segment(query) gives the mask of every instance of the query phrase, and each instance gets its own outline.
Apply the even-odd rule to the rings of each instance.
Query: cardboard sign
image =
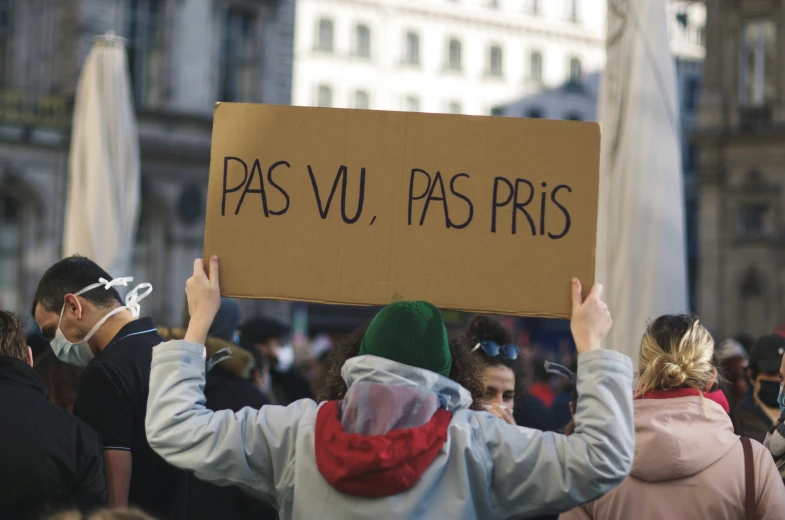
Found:
[[[571,314],[570,278],[579,277],[587,293],[593,283],[598,201],[600,130],[596,123],[222,103],[215,108],[205,239],[205,258],[217,253],[221,261],[221,287],[225,296],[352,304],[385,304],[400,300],[427,300],[441,308],[478,312],[567,318]]]

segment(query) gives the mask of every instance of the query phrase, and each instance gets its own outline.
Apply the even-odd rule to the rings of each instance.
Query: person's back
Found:
[[[728,413],[728,405],[723,393],[712,389],[716,374],[711,363],[713,344],[710,335],[694,316],[663,316],[650,325],[641,347],[641,376],[634,404],[636,443],[635,457],[630,475],[620,486],[600,499],[562,515],[563,520],[593,519],[598,520],[624,520],[632,518],[641,520],[680,519],[745,520],[745,462],[741,440],[734,432]],[[751,441],[757,515],[759,519],[785,519],[785,492],[771,456],[759,442]]]
[[[172,464],[195,472],[196,477],[223,485],[235,485],[276,505],[283,519],[342,518],[475,519],[520,517],[559,512],[600,496],[621,482],[628,472],[632,456],[631,363],[624,355],[599,349],[612,321],[596,287],[582,304],[580,283],[573,283],[573,323],[582,380],[577,414],[580,424],[572,437],[519,428],[484,412],[469,411],[472,395],[456,382],[459,364],[453,360],[441,313],[425,302],[397,302],[382,309],[366,331],[358,355],[341,364],[347,391],[320,405],[305,398],[286,407],[268,405],[259,410],[211,412],[203,407],[204,340],[219,303],[218,259],[212,258],[209,281],[199,260],[187,287],[191,319],[185,341],[165,343],[154,350],[146,430],[151,446]]]
[[[97,433],[83,422],[49,401],[45,384],[32,368],[32,356],[25,344],[21,325],[8,313],[0,311],[0,426],[0,518],[18,519],[35,518],[45,511],[67,506],[75,506],[86,510],[106,504],[106,488],[101,440]]]

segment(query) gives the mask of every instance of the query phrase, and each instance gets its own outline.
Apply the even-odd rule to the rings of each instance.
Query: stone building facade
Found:
[[[289,104],[291,100],[295,0],[0,0],[0,307],[28,316],[36,284],[44,270],[61,256],[67,177],[70,117],[76,82],[93,36],[110,30],[128,39],[129,64],[136,101],[141,153],[142,193],[140,225],[133,254],[133,275],[137,281],[150,281],[156,290],[143,304],[143,312],[154,315],[161,324],[179,323],[184,301],[183,288],[195,257],[201,256],[213,107],[217,100]],[[252,302],[249,307],[288,318],[288,307],[276,303]]]
[[[785,318],[785,230],[783,185],[785,179],[785,36],[785,4],[782,0],[707,0],[707,52],[703,90],[699,106],[696,131],[691,135],[698,152],[700,201],[699,224],[699,314],[719,338],[742,334],[754,336],[772,332]]]

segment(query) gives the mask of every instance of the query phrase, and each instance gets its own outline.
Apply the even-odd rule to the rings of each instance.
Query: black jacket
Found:
[[[248,378],[253,367],[253,356],[230,342],[215,338],[209,338],[206,345],[208,359],[220,348],[230,348],[233,354],[232,358],[222,361],[206,374],[205,390],[206,407],[212,411],[227,410],[238,411],[246,406],[257,409],[269,403],[266,397],[252,385]],[[189,520],[209,520],[225,518],[235,520],[274,520],[279,517],[275,508],[246,494],[237,487],[221,487],[192,478],[189,484],[188,515]]]
[[[102,443],[98,434],[85,423],[64,410],[49,402],[47,387],[34,370],[21,360],[0,355],[0,517],[17,519],[34,518],[46,512],[67,507],[76,507],[85,510],[106,505],[106,487]]]

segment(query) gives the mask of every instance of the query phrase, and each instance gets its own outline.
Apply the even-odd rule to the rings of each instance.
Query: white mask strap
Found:
[[[125,307],[133,314],[134,318],[138,318],[140,314],[140,306],[139,302],[145,298],[151,293],[153,289],[151,283],[141,283],[132,289],[126,296],[125,303],[126,303]],[[138,293],[142,290],[145,290],[140,294]]]
[[[103,286],[106,291],[113,287],[122,286],[128,286],[128,283],[133,281],[133,277],[119,277],[121,278],[116,278],[109,281],[104,278],[99,278],[99,282],[90,285],[86,287],[74,294],[76,296],[83,294],[93,289]]]

